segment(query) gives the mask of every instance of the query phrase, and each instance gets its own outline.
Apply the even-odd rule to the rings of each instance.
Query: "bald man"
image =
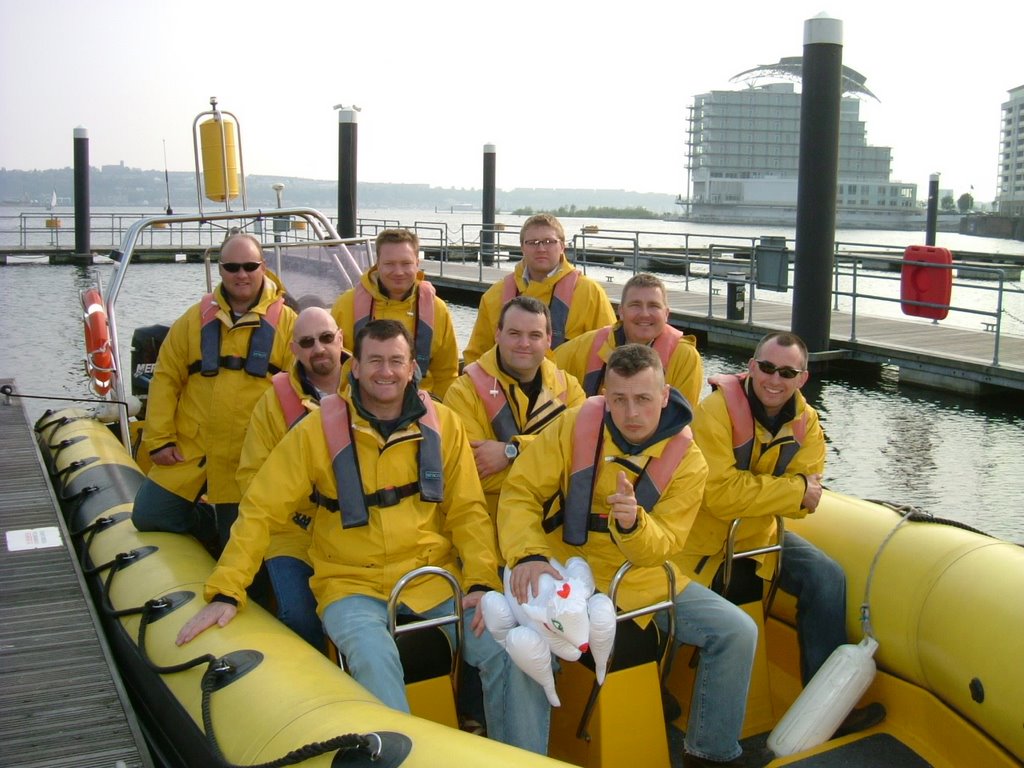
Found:
[[[291,347],[296,362],[290,371],[273,376],[273,385],[258,402],[253,412],[242,448],[237,479],[243,494],[267,457],[288,431],[307,414],[318,407],[322,397],[339,391],[342,383],[342,364],[349,356],[343,346],[343,335],[328,310],[312,306],[301,312],[295,322]],[[311,503],[305,508],[297,509],[291,519],[292,525],[273,534],[264,560],[276,598],[278,619],[320,650],[324,647],[322,627],[316,612],[316,602],[308,582],[313,573],[308,553],[311,540],[309,525],[316,507]]]

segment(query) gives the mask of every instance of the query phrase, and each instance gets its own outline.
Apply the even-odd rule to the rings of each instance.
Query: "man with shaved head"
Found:
[[[342,382],[342,363],[349,357],[343,346],[343,336],[330,312],[320,307],[310,307],[301,312],[295,322],[291,346],[296,362],[290,371],[279,373],[272,378],[273,385],[256,405],[243,444],[237,476],[243,494],[266,458],[291,427],[319,405],[321,397],[338,392]],[[314,646],[323,649],[323,634],[309,580],[313,573],[308,554],[311,537],[308,529],[316,507],[310,502],[307,508],[296,509],[291,518],[294,525],[272,536],[265,561],[276,598],[278,618]]]

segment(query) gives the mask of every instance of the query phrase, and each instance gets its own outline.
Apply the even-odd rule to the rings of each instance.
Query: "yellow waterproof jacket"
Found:
[[[241,491],[243,495],[258,470],[274,448],[289,430],[279,396],[272,385],[263,395],[255,406],[243,444],[236,476]],[[264,560],[279,556],[293,557],[309,563],[308,552],[311,540],[310,528],[316,507],[308,501],[296,509],[287,525],[274,530]],[[303,390],[298,373],[298,362],[288,371],[288,386],[301,407],[307,414],[319,407],[318,401]]]
[[[511,566],[530,554],[556,558],[563,562],[573,555],[584,557],[592,568],[598,590],[606,592],[616,571],[627,559],[635,565],[623,583],[618,596],[619,607],[628,611],[666,598],[668,581],[662,565],[681,550],[700,506],[707,468],[699,447],[692,444],[652,510],[640,508],[635,529],[625,534],[612,522],[607,533],[589,532],[585,545],[572,547],[563,541],[561,526],[544,534],[545,506],[552,498],[567,494],[572,467],[574,434],[581,407],[575,407],[538,436],[516,460],[502,488],[497,519],[501,553]],[[618,471],[624,471],[633,483],[651,458],[661,455],[670,438],[655,443],[630,460],[621,452],[603,425],[603,441],[594,484],[593,503],[595,511],[607,506],[606,498],[616,492]],[[635,465],[634,472],[604,457],[619,457]],[[682,590],[688,580],[676,568],[677,592]],[[558,512],[557,500],[546,517]]]
[[[688,572],[705,584],[709,584],[722,561],[730,522],[737,518],[744,518],[738,531],[737,550],[745,550],[772,543],[776,528],[774,517],[803,518],[809,511],[800,505],[807,487],[803,476],[823,472],[826,452],[824,435],[816,412],[798,391],[795,395],[796,416],[773,436],[755,418],[750,470],[739,469],[733,448],[734,440],[732,420],[724,393],[718,388],[705,398],[696,409],[692,426],[695,440],[704,454],[709,470],[704,498],[697,521],[686,543],[685,554],[676,561]],[[773,475],[782,448],[793,444],[795,427],[799,421],[803,425],[797,430],[804,433],[801,444],[781,476]],[[775,557],[762,557],[761,574],[769,573]]]
[[[567,341],[591,330],[615,323],[615,314],[606,292],[597,282],[581,274],[575,288],[564,331]],[[490,287],[481,298],[478,314],[470,340],[463,354],[465,365],[475,361],[494,345],[498,319],[503,306],[504,278]],[[531,296],[550,306],[555,285],[576,268],[563,257],[560,267],[554,274],[540,281],[531,280],[527,283],[524,279],[525,261],[519,261],[514,270],[515,281],[519,294]]]
[[[695,336],[683,335],[675,345],[668,360],[662,360],[666,383],[678,389],[691,405],[696,405],[699,401],[704,382],[702,359],[697,349]],[[588,365],[595,342],[605,332],[603,328],[590,331],[559,346],[554,353],[556,364],[584,384],[588,371]],[[597,351],[600,361],[605,364],[617,345],[616,335],[621,333],[621,321],[612,326]],[[667,325],[663,335],[668,335],[671,331]],[[587,395],[601,394],[595,390]],[[601,378],[603,386],[603,372]]]
[[[186,498],[196,498],[205,481],[210,503],[235,503],[242,497],[235,477],[239,455],[250,417],[257,401],[270,385],[274,370],[288,370],[294,361],[290,345],[296,314],[289,308],[282,306],[270,355],[271,369],[265,377],[257,378],[241,370],[219,369],[217,375],[208,377],[189,371],[190,365],[201,360],[201,304],[195,304],[173,323],[160,349],[150,388],[142,447],[148,454],[175,443],[186,461],[170,466],[153,465],[148,476],[166,490]],[[231,312],[220,285],[213,293],[219,309],[215,322],[221,323],[220,355],[245,357],[254,331],[272,303],[285,294],[278,278],[268,271],[265,276],[261,297],[252,309],[232,325]]]
[[[419,387],[434,395],[435,399],[442,400],[448,388],[459,374],[459,352],[452,319],[446,303],[439,297],[434,296],[433,336],[430,351],[430,362],[428,370],[422,372],[423,376]],[[415,341],[419,284],[423,282],[423,272],[418,275],[416,288],[405,299],[395,300],[388,298],[381,292],[377,275],[378,268],[374,266],[361,276],[361,285],[370,295],[373,302],[372,319],[390,319],[399,321],[407,328]],[[355,287],[341,294],[331,309],[331,313],[344,335],[344,341],[347,348],[353,348],[355,340]],[[347,379],[347,366],[342,379]]]
[[[315,574],[310,582],[320,613],[332,602],[357,593],[385,600],[398,579],[410,570],[427,565],[442,567],[458,577],[466,590],[476,584],[501,589],[494,528],[487,513],[470,446],[459,418],[442,404],[436,406],[441,433],[445,501],[438,503],[423,502],[417,492],[402,498],[396,506],[370,508],[369,525],[344,529],[338,512],[319,505],[313,522],[310,555]],[[218,593],[246,602],[245,589],[255,574],[267,548],[271,528],[287,522],[293,513],[316,490],[320,496],[337,500],[339,494],[322,422],[322,411],[318,408],[287,433],[254,477],[242,501],[227,547],[205,586],[207,599]],[[417,422],[384,440],[357,411],[346,394],[357,458],[363,489],[340,488],[342,493],[362,492],[367,494],[417,481],[420,432]],[[449,586],[439,578],[417,580],[403,592],[403,602],[415,611],[425,611],[451,596]]]
[[[497,348],[493,346],[476,362],[493,381],[491,385],[496,392],[493,397],[507,401],[519,435],[515,440],[521,452],[544,429],[566,409],[580,404],[586,399],[579,382],[572,376],[558,370],[552,361],[545,359],[541,365],[542,387],[531,412],[527,413],[529,401],[516,380],[504,373],[498,365]],[[469,374],[463,373],[449,389],[443,402],[461,417],[470,440],[498,440],[487,409]],[[490,514],[495,516],[500,490],[510,468],[481,479]],[[485,397],[492,397],[489,390]]]

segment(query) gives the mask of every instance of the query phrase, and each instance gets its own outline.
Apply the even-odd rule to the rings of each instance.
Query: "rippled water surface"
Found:
[[[862,378],[832,375],[828,381],[809,383],[805,393],[820,412],[829,443],[826,483],[833,489],[863,497],[917,505],[939,516],[954,519],[1016,542],[1024,542],[1024,412],[1019,398],[970,400],[899,384],[893,372]],[[15,378],[20,391],[26,394],[69,397],[89,396],[83,368],[83,338],[78,293],[98,276],[106,283],[112,275],[112,267],[21,266],[0,268],[4,312],[0,313],[0,335],[3,351],[0,376]],[[198,264],[132,265],[117,308],[122,359],[127,364],[133,327],[172,321],[205,290],[203,267]],[[714,350],[704,352],[706,374],[739,370],[744,359]],[[456,306],[452,308],[460,344],[468,342],[476,308]],[[47,408],[64,405],[50,400],[27,400],[27,409],[34,419]]]

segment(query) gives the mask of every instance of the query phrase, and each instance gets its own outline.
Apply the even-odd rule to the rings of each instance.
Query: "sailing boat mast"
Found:
[[[173,211],[170,203],[169,182],[169,176],[166,151],[166,140],[163,138],[163,149],[165,165],[165,178],[166,200],[167,204],[166,211],[166,215],[173,215]]]

